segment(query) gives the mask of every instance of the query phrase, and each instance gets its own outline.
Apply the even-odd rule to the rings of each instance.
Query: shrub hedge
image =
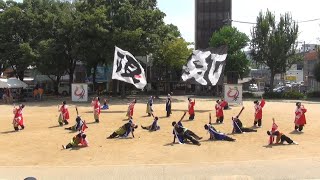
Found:
[[[307,97],[310,98],[320,98],[320,91],[315,91],[307,93]]]
[[[284,92],[280,93],[276,92],[267,92],[263,94],[263,97],[267,99],[301,99],[305,98],[305,95],[299,92],[294,91],[290,91],[288,92]]]
[[[254,94],[250,92],[243,92],[242,96],[244,97],[242,98],[253,98],[254,96]]]

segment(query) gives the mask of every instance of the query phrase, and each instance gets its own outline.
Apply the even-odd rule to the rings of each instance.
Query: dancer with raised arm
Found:
[[[237,133],[252,132],[257,132],[257,130],[249,128],[247,128],[244,126],[243,125],[240,119],[239,118],[244,109],[244,107],[242,107],[241,111],[239,113],[236,117],[232,117],[233,124],[233,128],[232,133]]]
[[[216,103],[215,107],[216,113],[216,123],[223,123],[224,117],[223,111],[225,106],[227,105],[227,102],[222,99],[221,100],[217,100]]]
[[[255,106],[254,107],[255,111],[255,115],[254,124],[252,124],[256,127],[261,127],[262,125],[262,108],[263,108],[265,104],[265,100],[262,98],[261,102],[257,101],[259,100],[254,101]]]
[[[305,106],[300,103],[302,102],[297,102],[296,104],[295,119],[294,124],[295,122],[295,130],[301,132],[306,123],[306,119],[305,114],[307,111],[308,110],[304,107]]]
[[[190,140],[193,144],[197,145],[201,145],[199,141],[200,139],[201,141],[202,137],[200,137],[190,130],[180,125],[179,126],[179,122],[181,125],[181,122],[183,119],[186,113],[185,111],[184,114],[178,123],[174,122],[172,122],[172,126],[174,127],[174,138],[173,143],[175,143],[176,136],[181,144],[185,142],[185,140]],[[180,137],[183,137],[183,141],[182,138]],[[180,141],[182,140],[182,142]]]
[[[194,98],[193,102],[191,98],[188,98],[188,108],[189,116],[189,120],[194,120],[195,114],[194,108],[195,104],[195,100]]]
[[[275,120],[273,117],[273,121],[272,128],[269,132],[268,130],[267,133],[270,137],[269,140],[269,145],[270,145],[274,144],[274,137],[276,137],[276,141],[275,144],[285,144],[283,143],[286,142],[289,144],[298,144],[298,143],[294,141],[283,133],[282,133],[278,130],[278,126],[275,122]]]

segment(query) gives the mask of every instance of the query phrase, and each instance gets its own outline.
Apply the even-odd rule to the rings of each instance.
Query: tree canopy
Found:
[[[273,88],[274,80],[274,76],[279,73],[285,73],[287,69],[293,64],[302,59],[296,55],[296,48],[297,44],[296,42],[298,35],[298,24],[294,21],[289,13],[280,16],[279,23],[275,19],[275,15],[268,10],[265,14],[260,11],[256,24],[252,30],[252,40],[250,45],[251,53],[253,60],[260,64],[268,66],[271,74],[270,83],[271,90]]]
[[[229,26],[224,26],[218,31],[214,33],[213,34],[210,40],[209,45],[212,47],[217,47],[225,45],[227,45],[228,49],[228,55],[226,59],[226,66],[224,71],[225,75],[227,72],[234,71],[238,72],[241,78],[243,78],[249,71],[249,61],[246,56],[242,49],[248,45],[249,38],[246,34],[241,32],[237,30],[237,28]]]
[[[89,70],[94,69],[93,75],[98,65],[111,64],[113,61],[114,45],[131,52],[136,56],[145,56],[149,54],[153,54],[166,58],[161,61],[175,67],[188,55],[187,43],[181,38],[177,26],[165,24],[163,20],[165,14],[158,9],[156,0],[128,0],[114,1],[96,0],[92,1],[80,0],[71,3],[67,1],[49,0],[24,0],[23,2],[7,1],[0,0],[0,64],[2,68],[12,67],[15,71],[15,75],[23,80],[24,72],[28,67],[35,68],[43,74],[57,76],[53,80],[56,84],[62,75],[69,74],[71,84],[73,81],[73,76],[77,62],[83,62]],[[168,49],[168,47],[174,48],[178,51]],[[166,53],[162,56],[161,52]]]

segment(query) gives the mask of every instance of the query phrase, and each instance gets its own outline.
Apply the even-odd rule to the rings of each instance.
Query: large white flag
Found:
[[[146,85],[147,84],[144,70],[143,68],[130,52],[126,51],[123,50],[117,47],[115,47],[114,61],[113,68],[112,79],[116,79],[122,81],[132,84],[137,88],[139,89],[143,89]]]
[[[220,78],[227,55],[227,49],[224,45],[223,47],[217,48],[212,48],[204,50],[194,50],[192,54],[189,58],[187,64],[183,66],[183,70],[182,79],[184,81],[191,79],[194,83],[204,85],[216,85]]]

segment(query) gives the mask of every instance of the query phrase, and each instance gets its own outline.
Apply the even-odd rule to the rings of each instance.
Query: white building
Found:
[[[298,64],[295,64],[286,72],[285,79],[287,81],[299,83],[304,81],[303,73],[303,69],[299,69],[297,65]]]

